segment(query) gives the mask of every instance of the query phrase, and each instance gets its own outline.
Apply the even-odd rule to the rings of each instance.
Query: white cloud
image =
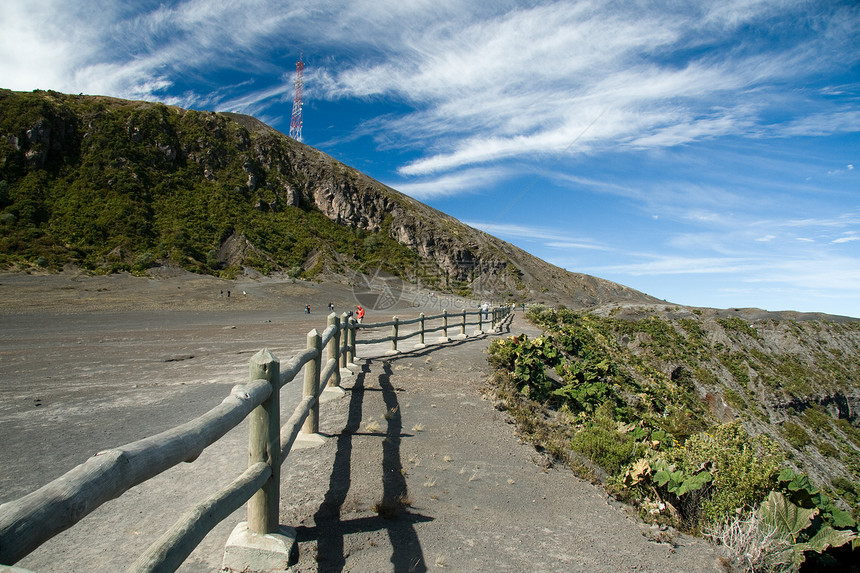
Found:
[[[407,195],[420,200],[447,196],[464,193],[475,193],[487,188],[510,174],[508,170],[501,168],[484,168],[467,170],[424,181],[408,181],[400,183],[387,182],[387,185]]]
[[[799,288],[808,288],[832,292],[843,291],[854,293],[860,292],[860,259],[847,257],[828,257],[822,256],[815,258],[798,258],[786,260],[775,259],[763,262],[762,268],[756,280],[783,283]]]
[[[774,129],[775,135],[784,137],[805,136],[824,136],[836,133],[850,133],[860,131],[860,111],[852,110],[835,110],[831,112],[823,112],[799,118],[783,126],[778,126]]]
[[[547,242],[545,246],[552,248],[567,250],[579,250],[577,249],[587,250],[608,251],[615,250],[608,247],[591,243],[583,242],[571,242]]]
[[[562,231],[548,228],[526,225],[476,221],[463,221],[465,224],[500,238],[511,240],[522,239],[542,241],[545,247],[560,249],[582,249],[608,251],[614,249],[589,238],[572,236]]]
[[[93,10],[83,13],[85,8],[57,0],[26,1],[22,0],[8,0],[0,4],[0,77],[5,88],[25,91],[39,88],[78,92],[73,75],[82,62],[97,55],[98,39],[92,27],[110,25],[114,12],[109,5],[102,10]]]
[[[747,257],[688,257],[668,255],[657,255],[645,256],[647,260],[625,264],[592,267],[589,271],[604,274],[638,276],[695,275],[725,275],[740,283],[771,283],[794,289],[816,289],[824,291],[860,292],[860,262],[857,258],[816,255],[806,256],[798,254],[786,257],[751,256]]]
[[[860,236],[853,233],[851,233],[846,236],[835,239],[831,242],[834,244],[839,244],[851,242],[860,240]]]
[[[654,255],[648,257],[648,261],[623,264],[603,266],[593,269],[601,273],[623,274],[635,276],[648,275],[708,274],[732,274],[742,272],[747,272],[756,268],[756,263],[753,259],[738,257],[691,257],[664,255]]]

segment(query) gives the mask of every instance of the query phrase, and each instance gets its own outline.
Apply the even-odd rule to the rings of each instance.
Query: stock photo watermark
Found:
[[[439,311],[460,311],[480,307],[482,303],[497,297],[493,286],[500,286],[503,292],[506,288],[503,281],[497,277],[489,277],[481,276],[470,285],[474,296],[462,296],[450,293],[438,292],[427,286],[422,286],[417,278],[408,281],[375,268],[353,273],[352,280],[352,290],[355,301],[366,310],[382,312],[398,307],[424,308]],[[414,277],[422,276],[415,268],[410,275]],[[487,294],[483,298],[480,293]]]

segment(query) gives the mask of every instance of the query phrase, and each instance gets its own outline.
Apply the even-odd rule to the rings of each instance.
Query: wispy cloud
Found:
[[[739,257],[685,257],[669,255],[648,255],[646,259],[625,264],[593,267],[590,271],[604,276],[608,274],[638,276],[685,275],[722,275],[734,277],[740,282],[781,284],[795,288],[837,289],[857,292],[860,287],[860,260],[856,258],[825,255],[815,256],[798,256],[779,258],[761,256]]]
[[[712,274],[732,274],[748,271],[756,267],[756,261],[750,258],[734,257],[688,257],[668,255],[651,255],[644,261],[598,267],[594,270],[601,273],[623,274],[635,276],[646,275]]]
[[[510,176],[510,170],[502,167],[486,168],[470,169],[432,179],[420,181],[393,182],[389,181],[387,184],[401,192],[420,200],[447,196],[464,193],[475,193],[492,186],[501,179]]]
[[[832,241],[832,244],[842,244],[856,241],[860,240],[860,236],[855,232],[849,232],[844,236],[837,238]]]
[[[837,133],[848,133],[860,131],[860,111],[854,110],[836,110],[826,113],[818,113],[797,119],[783,126],[774,129],[774,134],[782,137],[805,136],[822,136]]]
[[[790,76],[803,76],[820,67],[821,46],[818,42],[747,50],[748,37],[738,34],[738,46],[718,59],[700,47],[725,41],[725,33],[733,34],[744,26],[755,26],[782,10],[798,9],[793,3],[741,2],[713,3],[683,12],[637,11],[636,18],[608,3],[555,3],[500,12],[496,17],[472,20],[467,6],[458,21],[430,27],[403,44],[393,44],[397,57],[324,74],[328,97],[387,95],[412,103],[417,110],[380,125],[380,129],[399,134],[410,141],[422,138],[432,142],[429,154],[400,167],[403,175],[426,175],[506,159],[561,151],[599,114],[606,113],[572,153],[600,146],[666,147],[732,134],[761,135],[762,111],[772,105],[773,89]],[[814,124],[819,134],[851,129],[856,122],[851,113],[830,111],[794,119],[778,133],[808,132]],[[445,140],[430,140],[444,124]],[[846,26],[828,21],[827,26]]]
[[[481,221],[463,221],[467,225],[501,238],[512,239],[525,239],[541,242],[545,247],[564,250],[574,250],[578,249],[598,251],[610,251],[614,248],[587,237],[575,236],[556,229],[535,226]]]
[[[398,134],[406,142],[422,141],[430,154],[401,167],[404,175],[428,174],[502,159],[562,151],[598,114],[605,113],[573,153],[596,145],[648,147],[671,146],[727,134],[746,133],[760,123],[759,111],[768,105],[772,85],[792,74],[801,76],[825,65],[823,40],[810,40],[801,45],[766,44],[747,49],[754,36],[739,34],[746,27],[766,26],[773,14],[802,14],[807,7],[788,0],[713,0],[679,7],[657,4],[634,10],[622,3],[553,1],[534,5],[505,0],[491,5],[476,1],[382,0],[295,2],[274,9],[265,0],[191,0],[162,3],[144,2],[134,8],[109,4],[97,8],[82,0],[27,2],[13,0],[0,6],[0,21],[13,22],[0,33],[0,71],[10,87],[27,90],[35,79],[52,78],[50,88],[125,96],[213,102],[212,94],[191,92],[176,84],[183,73],[206,77],[208,67],[269,78],[254,97],[230,98],[213,103],[242,111],[261,112],[286,85],[279,78],[293,62],[275,56],[281,47],[292,59],[304,44],[322,59],[310,72],[309,93],[324,98],[388,97],[406,102],[414,111],[377,123],[379,132]],[[777,132],[782,135],[819,134],[857,130],[860,120],[857,111],[832,109],[790,119]],[[860,28],[850,13],[836,13],[820,22],[823,37],[847,40]],[[708,47],[718,46],[736,34],[736,45],[718,58]],[[343,49],[352,47],[361,58],[344,58]],[[336,59],[325,60],[326,53],[339,53]],[[181,95],[167,92],[179,86]]]

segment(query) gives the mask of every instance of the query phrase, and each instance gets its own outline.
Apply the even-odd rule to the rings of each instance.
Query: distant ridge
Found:
[[[293,140],[249,115],[188,110],[163,104],[41,91],[26,93],[0,90],[0,204],[4,238],[0,240],[0,265],[34,265],[58,269],[69,262],[94,272],[130,271],[144,273],[153,266],[171,265],[202,273],[233,277],[246,268],[318,279],[346,280],[357,271],[371,273],[382,271],[430,288],[475,298],[490,297],[516,302],[537,301],[580,308],[615,302],[648,304],[662,302],[633,289],[588,275],[568,272],[482,231],[470,227],[375,180],[313,148]]]

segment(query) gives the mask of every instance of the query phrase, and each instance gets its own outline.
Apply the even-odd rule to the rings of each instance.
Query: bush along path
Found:
[[[343,379],[344,397],[322,405],[321,430],[328,440],[317,449],[300,450],[290,457],[290,485],[284,488],[280,522],[297,526],[299,556],[294,571],[425,571],[441,568],[457,571],[649,571],[656,572],[723,571],[721,564],[710,543],[669,529],[645,525],[598,487],[573,475],[571,471],[520,438],[510,415],[497,409],[485,396],[491,369],[487,361],[487,347],[496,336],[485,336],[477,340],[457,341],[391,356],[364,357],[356,376]],[[539,332],[519,316],[513,321],[512,331]]]
[[[615,497],[633,505],[643,520],[671,532],[675,528],[713,540],[728,566],[741,571],[855,571],[860,557],[860,541],[851,508],[842,500],[835,501],[790,463],[789,454],[767,433],[751,433],[740,416],[732,420],[718,419],[680,363],[700,374],[709,360],[705,334],[690,321],[677,330],[655,316],[637,323],[536,306],[528,317],[549,332],[493,340],[488,351],[495,370],[493,396],[515,419],[522,435],[571,467],[580,475],[604,484]],[[653,361],[628,351],[631,338],[651,344],[675,365],[668,374]]]

